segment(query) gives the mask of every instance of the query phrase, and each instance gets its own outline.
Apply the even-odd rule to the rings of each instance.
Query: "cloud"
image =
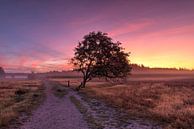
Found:
[[[160,30],[152,31],[153,32],[143,34],[144,37],[155,37],[168,36],[166,37],[173,36],[183,35],[187,34],[186,35],[194,33],[194,24],[190,24],[188,25],[178,26],[174,26],[169,28],[165,28]]]
[[[73,67],[69,64],[69,60],[71,59],[67,58],[52,58],[54,59],[49,59],[36,66],[34,69],[38,70],[36,71],[40,71],[44,72],[47,71],[60,70],[58,71],[70,69]]]
[[[5,68],[6,72],[16,72],[20,71],[25,72],[29,72],[33,70],[34,71],[39,72],[43,72],[57,70],[61,71],[62,70],[72,69],[72,67],[69,63],[70,58],[57,58],[59,57],[53,58],[48,58],[44,60],[30,59],[27,57],[23,57],[23,58],[14,60],[15,63],[13,63],[13,61],[7,60],[2,64],[0,64],[0,66],[3,66]]]
[[[124,24],[121,23],[122,25],[118,27],[114,28],[109,32],[111,36],[118,36],[129,33],[134,32],[140,31],[154,24],[154,21],[152,20],[139,20],[141,21],[137,21]]]

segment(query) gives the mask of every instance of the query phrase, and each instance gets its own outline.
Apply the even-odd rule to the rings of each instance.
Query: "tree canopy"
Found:
[[[74,66],[74,70],[77,71],[81,72],[83,75],[83,79],[82,83],[79,88],[84,87],[85,87],[86,82],[91,80],[91,79],[95,77],[116,78],[122,78],[126,77],[131,70],[130,63],[128,59],[130,53],[125,52],[123,47],[122,49],[121,44],[120,42],[113,42],[111,38],[109,37],[108,37],[107,33],[97,32],[90,32],[89,34],[84,36],[83,41],[79,42],[76,48],[75,49],[74,57],[72,58],[72,62]]]

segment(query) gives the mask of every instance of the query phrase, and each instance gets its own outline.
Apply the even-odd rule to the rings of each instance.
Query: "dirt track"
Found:
[[[79,111],[78,111],[74,105],[70,100],[68,95],[67,95],[62,99],[59,98],[53,95],[52,90],[52,85],[47,82],[45,83],[46,87],[46,96],[47,96],[45,101],[37,110],[32,113],[32,117],[19,128],[22,129],[88,129],[87,123],[84,121],[82,116]]]
[[[121,112],[119,112],[113,108],[107,106],[102,102],[94,99],[88,98],[85,97],[80,94],[69,89],[67,89],[69,93],[62,98],[59,98],[53,95],[52,84],[48,82],[45,82],[46,89],[45,91],[47,96],[45,101],[44,102],[38,109],[33,112],[31,117],[23,122],[22,126],[19,127],[19,129],[87,129],[91,128],[91,123],[87,123],[83,114],[81,114],[75,106],[70,99],[70,96],[73,96],[81,102],[83,106],[87,109],[87,114],[90,114],[92,117],[96,122],[101,124],[101,128],[108,129],[161,129],[159,126],[151,123],[142,119],[124,119],[126,114],[127,113]],[[94,126],[92,125],[92,128],[97,128]],[[12,128],[10,129],[14,129],[16,128]]]

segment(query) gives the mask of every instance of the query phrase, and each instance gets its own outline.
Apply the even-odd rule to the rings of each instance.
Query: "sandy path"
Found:
[[[47,96],[45,101],[37,110],[33,112],[32,117],[26,122],[22,125],[20,129],[88,129],[87,123],[83,120],[82,116],[78,110],[76,108],[69,98],[69,95],[67,95],[62,99],[59,98],[54,96],[51,89],[52,87],[52,85],[48,83],[50,82],[45,82],[46,86],[46,91],[45,91]]]

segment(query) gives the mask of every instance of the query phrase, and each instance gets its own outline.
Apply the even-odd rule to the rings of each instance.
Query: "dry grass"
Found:
[[[53,82],[52,83],[53,87],[52,88],[53,91],[55,96],[60,97],[58,98],[62,98],[69,93],[68,92],[66,89],[64,89],[66,88],[61,85],[57,83]]]
[[[156,121],[160,122],[166,128],[176,128],[174,129],[182,128],[187,129],[194,128],[194,83],[188,82],[138,82],[129,84],[110,86],[106,86],[106,84],[103,86],[99,86],[94,83],[84,91],[89,96],[101,99],[111,104],[120,108],[123,108],[127,110],[131,116],[136,116],[150,119]]]
[[[94,97],[102,100],[116,107],[124,109],[130,114],[128,115],[134,117],[139,117],[152,120],[161,123],[162,126],[167,129],[189,129],[194,128],[194,82],[190,81],[177,81],[179,82],[173,81],[133,81],[126,84],[116,85],[106,82],[94,81],[88,83],[86,89],[81,91],[86,94],[90,97]],[[74,80],[74,85],[73,86],[78,85],[80,80]],[[65,84],[67,80],[56,80],[64,84]]]
[[[77,108],[80,112],[81,113],[82,113],[84,118],[87,122],[88,123],[90,128],[93,129],[103,129],[104,128],[101,124],[101,123],[96,120],[88,111],[88,110],[76,97],[72,96],[69,97],[72,103],[74,103]]]
[[[10,81],[0,81],[0,127],[8,125],[9,123],[10,122],[18,117],[21,112],[25,112],[27,111],[39,103],[41,97],[43,92],[43,86],[41,82],[42,81],[35,81],[37,80],[31,81],[18,81],[12,80],[14,81],[8,80]]]

